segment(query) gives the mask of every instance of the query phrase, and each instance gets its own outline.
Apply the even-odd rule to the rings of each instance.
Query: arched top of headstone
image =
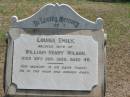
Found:
[[[82,29],[97,30],[102,29],[103,25],[102,19],[101,18],[97,18],[96,22],[93,22],[81,16],[68,5],[66,4],[61,4],[55,3],[57,4],[48,4],[44,6],[37,12],[31,16],[27,18],[20,20],[18,20],[17,16],[12,16],[11,21],[11,27],[14,28],[46,28],[63,29]]]

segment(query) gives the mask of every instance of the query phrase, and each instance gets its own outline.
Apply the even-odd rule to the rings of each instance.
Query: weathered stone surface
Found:
[[[91,91],[91,90],[94,86],[98,84],[98,43],[91,37],[93,36],[69,35],[46,35],[48,36],[42,35],[37,35],[33,36],[29,35],[21,35],[18,39],[14,40],[14,48],[13,65],[13,69],[12,82],[16,85],[18,89],[35,89],[62,90],[78,90]]]

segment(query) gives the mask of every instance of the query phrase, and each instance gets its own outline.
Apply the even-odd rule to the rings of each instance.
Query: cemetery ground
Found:
[[[0,0],[0,96],[3,96],[2,83],[3,85],[3,69],[4,65],[6,48],[5,38],[5,34],[9,29],[10,16],[15,15],[19,17],[19,19],[25,18],[31,15],[36,12],[39,8],[47,3],[53,2],[66,3],[73,7],[80,15],[90,20],[95,21],[97,17],[100,17],[104,19],[104,26],[105,32],[108,36],[107,41],[107,61],[106,66],[107,80],[106,97],[130,97],[130,3],[111,3],[95,2],[91,2],[84,0],[54,0],[43,0],[20,0],[22,1],[16,0]]]

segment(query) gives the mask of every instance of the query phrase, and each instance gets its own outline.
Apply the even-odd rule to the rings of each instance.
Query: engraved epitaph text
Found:
[[[92,36],[68,35],[34,35],[36,36],[24,35],[22,34],[19,38],[14,40],[14,48],[13,63],[13,67],[12,82],[17,85],[17,88],[22,89],[39,89],[58,90],[91,90],[93,86],[98,84],[98,42],[95,41]]]

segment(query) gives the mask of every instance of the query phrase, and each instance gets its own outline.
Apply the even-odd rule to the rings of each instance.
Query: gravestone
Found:
[[[6,96],[13,96],[20,97],[18,96],[50,97],[48,96],[56,97],[60,97],[64,96],[69,97],[104,97],[105,89],[105,50],[104,41],[105,41],[103,29],[103,22],[101,18],[97,18],[96,23],[82,17],[67,4],[48,4],[43,7],[37,12],[31,16],[27,18],[20,20],[14,15],[11,19],[11,24],[8,35],[8,41],[7,58],[5,68],[5,73],[4,88]]]

